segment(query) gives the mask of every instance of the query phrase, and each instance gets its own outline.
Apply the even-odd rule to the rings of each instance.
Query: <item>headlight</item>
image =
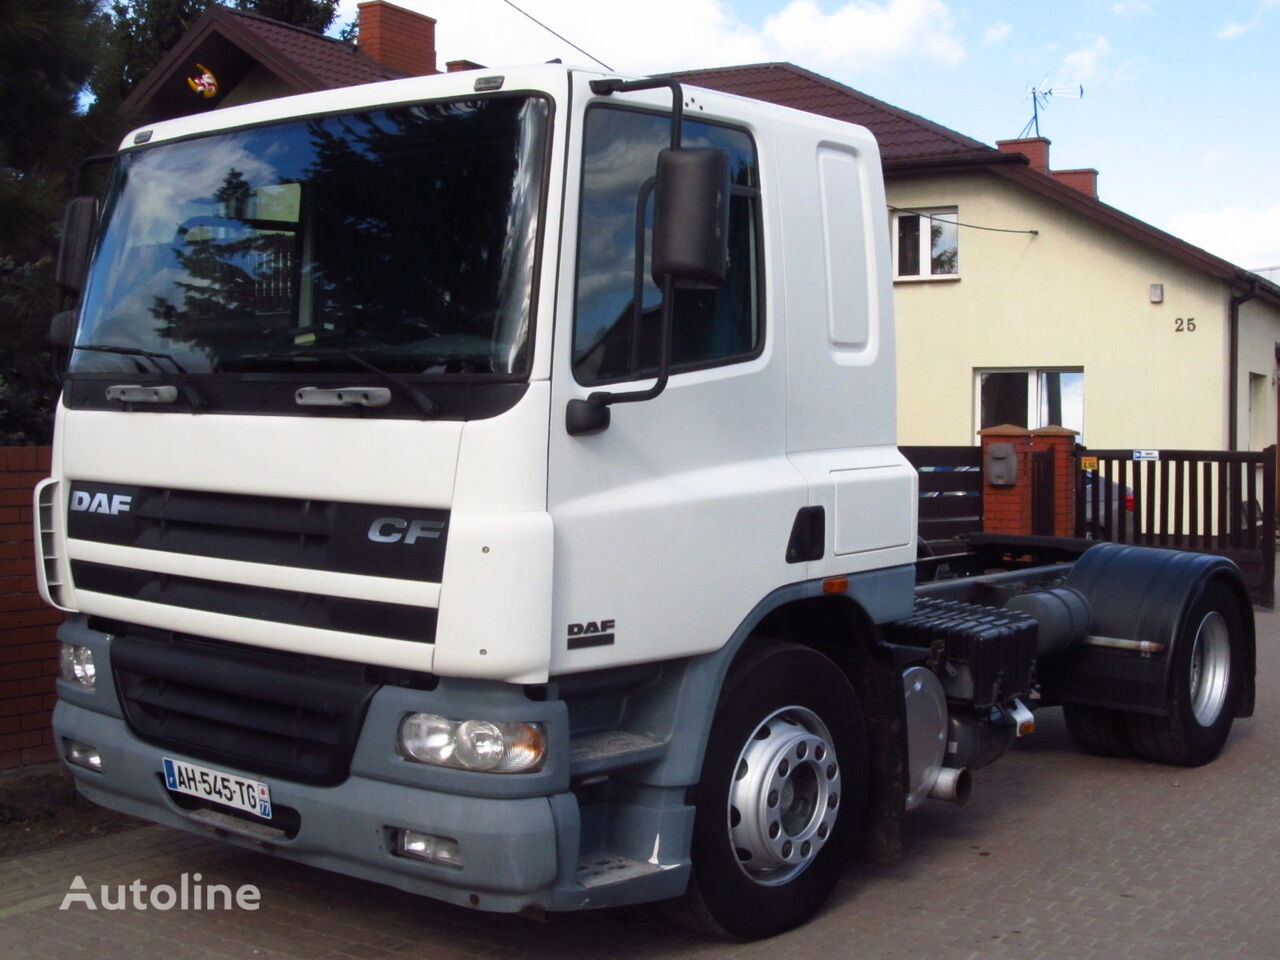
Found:
[[[407,758],[422,763],[478,771],[501,773],[531,772],[540,768],[545,758],[546,738],[543,724],[530,722],[497,722],[478,720],[459,721],[428,713],[414,713],[406,716],[401,723],[398,736],[400,753]]]
[[[93,654],[90,648],[65,642],[61,644],[60,659],[61,679],[88,689],[93,689],[95,685],[96,672]]]

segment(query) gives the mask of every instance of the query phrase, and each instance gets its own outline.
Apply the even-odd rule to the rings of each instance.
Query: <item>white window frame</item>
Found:
[[[1035,429],[1048,424],[1039,424],[1041,404],[1041,374],[1056,373],[1085,375],[1084,367],[1043,366],[1045,367],[982,367],[973,369],[972,374],[973,443],[980,446],[981,438],[978,433],[982,428],[982,409],[981,378],[983,374],[1028,374],[1028,389],[1027,398],[1029,418],[1037,422],[1035,426],[1028,425],[1028,429]],[[1084,430],[1084,413],[1082,405],[1080,431],[1077,442],[1083,442]]]
[[[904,209],[893,210],[891,226],[892,261],[895,281],[920,282],[952,281],[960,279],[960,272],[940,274],[927,273],[911,274],[900,274],[898,270],[900,261],[899,256],[900,241],[899,220],[901,216],[919,216],[922,222],[922,227],[919,232],[919,240],[918,261],[922,268],[932,268],[932,246],[931,231],[928,227],[934,218],[945,220],[954,223],[958,223],[958,207],[954,206]],[[957,240],[956,244],[958,264],[959,233],[957,228]]]

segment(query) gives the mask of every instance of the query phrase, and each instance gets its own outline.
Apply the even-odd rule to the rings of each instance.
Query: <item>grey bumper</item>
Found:
[[[559,836],[568,832],[576,850],[576,802],[572,796],[503,799],[466,797],[353,775],[336,787],[315,787],[243,773],[269,784],[274,807],[296,809],[301,816],[297,834],[292,839],[256,840],[249,822],[241,833],[215,828],[176,804],[159,776],[165,755],[208,766],[208,762],[140,742],[123,722],[61,700],[55,710],[54,729],[60,753],[67,738],[96,746],[103,760],[101,773],[72,765],[80,792],[98,804],[172,826],[208,835],[212,832],[227,842],[462,905],[503,912],[550,905],[551,889],[560,871]],[[392,855],[391,830],[405,828],[457,839],[463,854],[461,870]]]
[[[369,703],[345,780],[326,787],[258,772],[143,741],[125,721],[111,663],[115,636],[89,628],[85,618],[72,616],[59,628],[60,639],[91,648],[98,667],[96,687],[90,690],[59,680],[54,722],[55,744],[64,761],[70,739],[96,747],[102,761],[101,771],[69,764],[82,794],[103,806],[241,846],[461,905],[500,913],[527,909],[570,910],[627,904],[678,896],[687,884],[692,808],[684,804],[684,786],[657,791],[637,786],[634,802],[595,801],[588,815],[572,790],[567,707],[560,699],[529,700],[519,686],[444,678],[431,690],[382,685]],[[396,730],[403,716],[419,709],[448,716],[537,721],[544,725],[549,743],[547,763],[534,773],[506,776],[433,767],[404,760],[395,749]],[[267,783],[277,817],[270,823],[177,802],[160,776],[165,756]],[[407,829],[456,840],[462,853],[460,868],[395,855],[395,831]],[[593,770],[595,783],[608,778]]]

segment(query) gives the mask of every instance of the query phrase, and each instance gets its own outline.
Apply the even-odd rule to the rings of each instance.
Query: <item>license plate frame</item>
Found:
[[[172,792],[188,795],[243,812],[268,821],[272,819],[270,788],[266,783],[232,773],[169,757],[162,757],[164,784]]]

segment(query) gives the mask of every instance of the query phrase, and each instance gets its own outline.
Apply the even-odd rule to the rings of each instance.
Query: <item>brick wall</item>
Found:
[[[50,718],[55,699],[54,682],[58,669],[58,645],[55,634],[63,615],[43,603],[36,590],[32,514],[32,493],[34,485],[49,474],[51,448],[45,447],[0,447],[0,770],[55,759]]]

